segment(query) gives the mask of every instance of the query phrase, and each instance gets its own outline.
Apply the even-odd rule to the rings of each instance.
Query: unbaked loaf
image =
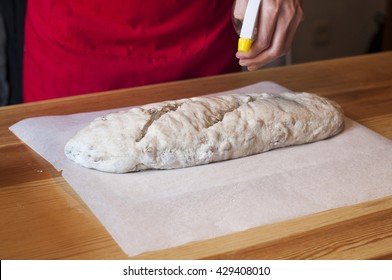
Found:
[[[68,141],[65,147],[65,153],[68,158],[85,167],[108,172],[123,173],[149,169],[168,169],[188,167],[247,156],[286,146],[308,143],[328,138],[340,132],[344,125],[344,118],[341,108],[333,102],[310,93],[296,93],[288,92],[279,94],[261,93],[237,94],[216,96],[200,97],[155,103],[110,114],[97,118]]]

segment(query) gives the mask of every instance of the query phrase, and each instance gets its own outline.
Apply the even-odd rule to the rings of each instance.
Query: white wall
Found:
[[[374,20],[376,12],[384,13],[386,6],[386,0],[336,0],[332,1],[324,0],[303,0],[303,6],[305,14],[305,21],[300,25],[292,47],[292,63],[296,63],[340,57],[362,54],[366,52],[369,42],[377,29],[377,25]]]

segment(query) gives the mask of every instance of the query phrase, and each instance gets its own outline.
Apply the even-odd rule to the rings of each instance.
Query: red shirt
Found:
[[[224,0],[204,0],[190,1],[168,0],[164,1],[148,0],[94,0],[28,0],[25,40],[24,71],[24,98],[26,102],[149,84],[231,72],[240,70],[235,56],[238,38],[231,23],[232,1]]]

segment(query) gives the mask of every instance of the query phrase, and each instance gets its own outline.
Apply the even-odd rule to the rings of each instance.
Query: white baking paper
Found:
[[[65,179],[74,189],[106,228],[126,254],[133,256],[148,251],[152,251],[180,245],[188,242],[207,239],[330,209],[372,200],[392,194],[392,141],[385,138],[347,118],[345,130],[335,137],[315,143],[284,148],[244,158],[177,170],[154,170],[125,174],[112,174],[86,169],[75,164],[64,156],[63,148],[67,140],[96,117],[103,115],[109,111],[102,111],[62,116],[50,116],[26,119],[9,128],[23,141],[62,172]],[[236,90],[235,92],[280,92],[288,90],[273,83],[264,82]]]

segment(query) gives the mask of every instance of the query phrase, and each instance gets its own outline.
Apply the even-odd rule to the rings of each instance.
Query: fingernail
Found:
[[[248,69],[248,71],[252,71],[250,72],[258,70],[258,67],[256,66],[249,66]]]

